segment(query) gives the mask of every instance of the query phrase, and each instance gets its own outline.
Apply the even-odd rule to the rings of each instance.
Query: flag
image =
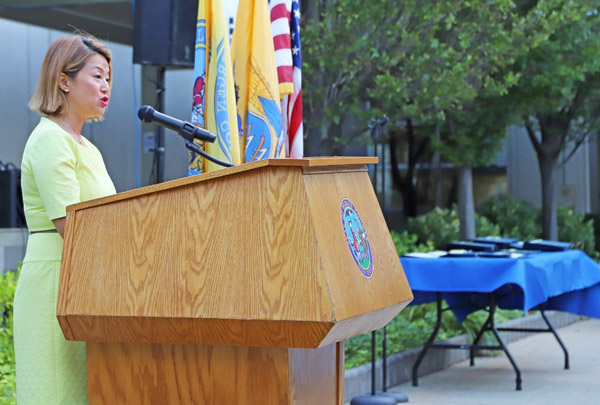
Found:
[[[303,157],[303,140],[301,80],[300,24],[300,12],[298,0],[269,0],[272,29],[280,92],[282,116],[282,127],[286,157],[299,158]]]
[[[240,142],[244,163],[268,158],[285,157],[284,138],[282,134],[282,118],[274,47],[270,22],[268,4],[266,0],[247,0],[239,3],[232,43],[232,47],[234,79],[237,96],[238,128]]]
[[[193,95],[192,116],[192,123],[206,129],[217,136],[215,143],[205,143],[202,148],[209,154],[220,160],[235,164],[241,163],[240,154],[240,148],[237,135],[237,122],[233,76],[227,29],[224,17],[222,0],[199,0],[198,9],[195,54]],[[206,160],[191,151],[188,169],[188,176],[218,169],[222,167]]]
[[[292,5],[291,21],[290,25],[291,29],[291,37],[293,69],[293,94],[286,96],[288,99],[283,101],[288,103],[284,109],[287,113],[288,123],[287,135],[289,148],[288,156],[294,158],[299,158],[303,157],[303,122],[302,99],[301,51],[300,34],[300,9],[299,0],[293,0]]]
[[[279,87],[280,98],[293,93],[293,69],[291,47],[290,20],[292,0],[269,0],[270,16],[274,47]]]

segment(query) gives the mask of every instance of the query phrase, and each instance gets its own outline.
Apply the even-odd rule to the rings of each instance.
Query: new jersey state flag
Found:
[[[282,132],[282,120],[277,72],[269,10],[268,0],[246,0],[239,3],[232,43],[232,53],[234,77],[237,95],[238,128],[240,143],[243,147],[243,162],[250,162],[263,159],[285,157]]]
[[[203,148],[207,153],[220,160],[235,164],[241,164],[240,147],[237,134],[237,122],[234,86],[230,53],[222,0],[199,0],[196,37],[194,75],[192,117],[192,123],[206,129],[217,136],[215,143],[204,143]],[[219,169],[223,167],[206,160],[191,151],[188,169],[188,175],[192,175]]]

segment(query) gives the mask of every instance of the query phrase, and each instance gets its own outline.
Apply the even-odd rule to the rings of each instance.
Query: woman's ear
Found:
[[[65,73],[61,72],[59,75],[59,86],[61,90],[65,93],[68,93],[69,91],[69,82],[68,77]]]

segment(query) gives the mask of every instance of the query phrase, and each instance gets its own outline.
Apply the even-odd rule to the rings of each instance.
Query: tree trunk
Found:
[[[476,237],[474,213],[474,203],[472,177],[472,168],[463,166],[459,168],[458,183],[458,210],[460,222],[460,240],[468,240]]]
[[[557,199],[555,190],[557,158],[554,158],[545,154],[538,154],[538,161],[541,175],[542,197],[542,219],[543,237],[547,240],[558,240],[557,223]]]
[[[569,127],[569,120],[560,120],[560,115],[558,118],[539,115],[536,118],[539,125],[541,136],[541,142],[537,137],[534,129],[533,122],[529,119],[525,119],[525,127],[530,140],[536,151],[541,176],[542,196],[542,220],[543,238],[547,240],[558,240],[557,215],[557,198],[555,189],[556,179],[556,168],[557,168],[561,150],[566,142],[566,137]]]
[[[300,3],[301,14],[308,20],[313,21],[318,21],[320,14],[320,6],[321,0],[301,0]]]
[[[392,180],[397,189],[401,192],[403,201],[403,210],[405,218],[414,217],[418,215],[418,207],[417,178],[416,166],[423,156],[428,144],[427,138],[419,140],[416,134],[411,120],[406,120],[406,133],[408,140],[408,161],[406,175],[402,177],[398,168],[398,162],[397,151],[398,139],[401,135],[401,130],[392,127],[388,132],[389,138],[391,173]]]
[[[412,181],[413,171],[410,166],[410,161],[409,164],[406,176],[403,178],[398,167],[399,163],[397,155],[398,131],[391,130],[389,133],[389,137],[390,161],[392,182],[401,193],[403,202],[403,210],[405,218],[410,217],[415,217],[417,214],[417,201],[416,190],[414,182]]]
[[[434,201],[434,205],[437,207],[441,207],[443,203],[442,199],[443,199],[442,189],[443,185],[442,181],[443,181],[442,175],[441,164],[441,153],[435,149],[433,156],[432,162],[434,173],[435,196]],[[435,128],[436,138],[436,142],[439,142],[441,138],[440,131],[440,126],[438,122]]]
[[[303,100],[305,122],[304,127],[305,134],[304,145],[304,156],[308,157],[319,156],[329,156],[330,152],[323,143],[329,134],[329,123],[325,123],[322,127],[313,125],[309,125],[313,122],[325,122],[323,119],[323,113],[326,109],[328,100],[324,99],[322,104],[312,106],[307,96]],[[302,29],[305,27],[315,27],[320,23],[321,17],[321,0],[300,0],[300,8],[302,17],[301,21]],[[314,76],[315,83],[311,84],[316,88],[321,87],[326,81],[322,74]]]
[[[334,137],[332,125],[326,122],[322,127],[313,127],[305,134],[307,135],[304,144],[304,154],[306,157],[325,156],[332,156],[333,154],[331,143],[329,141],[329,137]]]

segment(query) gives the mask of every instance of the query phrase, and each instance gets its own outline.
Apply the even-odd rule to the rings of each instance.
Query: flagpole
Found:
[[[165,138],[164,129],[160,126],[156,126],[156,138],[155,161],[155,167],[156,171],[155,184],[164,182],[165,153]],[[159,111],[164,111],[165,97],[164,81],[166,68],[163,66],[159,66],[156,85],[157,89],[157,101],[156,106]]]

